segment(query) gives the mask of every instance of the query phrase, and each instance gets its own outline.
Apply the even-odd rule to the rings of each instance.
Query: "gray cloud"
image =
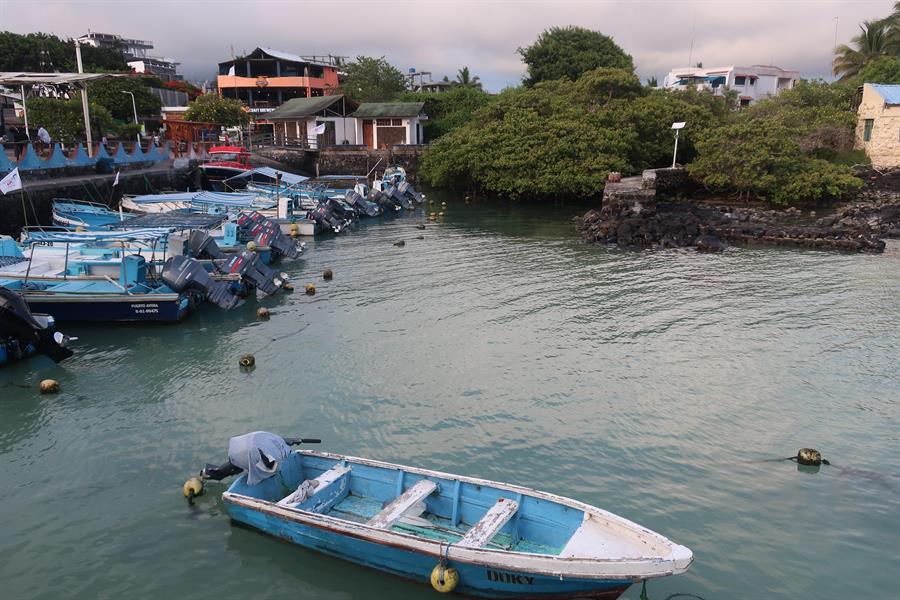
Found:
[[[457,69],[467,65],[492,91],[520,82],[525,70],[515,50],[532,42],[543,29],[555,25],[578,25],[605,32],[634,57],[640,76],[662,76],[673,68],[701,61],[707,66],[734,64],[773,64],[799,70],[804,77],[827,77],[838,16],[838,43],[845,43],[856,33],[859,21],[887,16],[893,5],[893,0],[805,0],[631,1],[520,1],[486,0],[344,1],[337,3],[278,0],[139,0],[99,1],[95,0],[47,1],[0,0],[0,27],[18,32],[44,31],[63,36],[78,36],[89,29],[154,41],[157,54],[178,60],[186,77],[197,80],[214,78],[216,63],[229,59],[232,46],[237,55],[263,45],[301,54],[384,55],[403,72],[411,67],[454,78]]]

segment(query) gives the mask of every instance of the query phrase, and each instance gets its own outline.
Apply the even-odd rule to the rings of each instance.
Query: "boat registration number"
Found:
[[[154,303],[141,303],[139,304],[132,304],[131,307],[136,314],[154,314],[159,312],[159,308],[158,304]]]

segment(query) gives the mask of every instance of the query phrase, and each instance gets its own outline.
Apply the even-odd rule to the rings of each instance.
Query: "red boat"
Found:
[[[250,152],[243,148],[235,146],[214,146],[209,149],[210,160],[199,167],[204,172],[210,181],[218,182],[250,170]]]

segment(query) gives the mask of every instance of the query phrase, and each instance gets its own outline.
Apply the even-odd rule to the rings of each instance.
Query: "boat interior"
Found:
[[[253,486],[247,485],[245,475],[240,476],[229,488],[229,492],[261,499],[285,507],[322,514],[383,529],[462,547],[481,548],[564,557],[609,558],[664,556],[670,553],[658,539],[617,520],[598,514],[586,519],[584,511],[554,500],[445,476],[427,475],[390,465],[383,466],[330,455],[295,452],[282,462],[277,474]]]

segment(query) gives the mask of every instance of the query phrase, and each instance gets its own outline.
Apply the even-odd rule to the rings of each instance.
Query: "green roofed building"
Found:
[[[427,120],[424,110],[424,102],[395,102],[391,103],[363,103],[350,115],[355,119],[357,140],[371,149],[386,148],[396,145],[415,145],[424,143],[421,121]]]
[[[358,104],[343,95],[334,95],[292,99],[286,102],[273,111],[265,114],[263,118],[273,125],[275,140],[278,145],[293,145],[314,148],[328,145],[343,144],[357,144],[356,120],[348,115],[358,108]]]

